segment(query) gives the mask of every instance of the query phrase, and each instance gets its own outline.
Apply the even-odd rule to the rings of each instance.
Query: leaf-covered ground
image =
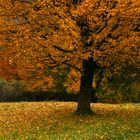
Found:
[[[22,102],[20,103],[0,103],[0,140],[102,140],[100,139],[107,140],[140,140],[140,104],[119,104],[115,105],[109,104],[92,104],[92,108],[96,113],[96,115],[90,116],[76,116],[72,113],[76,110],[76,103],[68,102]]]

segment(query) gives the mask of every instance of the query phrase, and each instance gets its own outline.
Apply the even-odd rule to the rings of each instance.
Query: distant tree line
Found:
[[[111,78],[104,77],[101,83],[100,87],[97,88],[95,93],[93,94],[92,95],[91,102],[115,103],[134,102],[140,102],[140,93],[139,88],[140,90],[139,74],[139,70],[129,66],[129,67],[123,69],[122,73],[116,77],[114,76]],[[78,96],[78,92],[68,91],[67,91],[63,85],[64,77],[63,78],[56,79],[54,88],[53,88],[48,91],[44,91],[41,89],[37,89],[33,91],[27,91],[24,86],[23,82],[13,80],[9,82],[1,78],[0,81],[0,100],[1,102],[10,101],[77,101]]]

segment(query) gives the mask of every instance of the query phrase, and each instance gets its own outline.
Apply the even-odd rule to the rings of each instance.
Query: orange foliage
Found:
[[[132,64],[139,68],[140,54],[139,48],[140,43],[139,39],[140,9],[140,2],[137,0],[84,0],[80,1],[64,0],[23,0],[0,0],[0,46],[8,46],[11,53],[11,65],[14,65],[18,70],[19,76],[24,79],[44,77],[41,79],[43,79],[53,73],[59,66],[63,68],[67,66],[71,67],[78,71],[82,72],[82,64],[83,60],[92,57],[97,64],[103,68],[111,70],[116,73],[121,69],[121,67],[127,64]]]
[[[0,52],[0,77],[3,77],[7,80],[18,79],[18,76],[17,69],[13,67],[9,64],[9,60],[8,55],[6,50],[2,50],[2,46]]]

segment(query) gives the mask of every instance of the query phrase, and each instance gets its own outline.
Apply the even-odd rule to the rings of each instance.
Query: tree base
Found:
[[[94,113],[91,109],[89,110],[82,110],[78,109],[75,111],[75,115],[81,116],[90,115],[95,115],[95,111]]]

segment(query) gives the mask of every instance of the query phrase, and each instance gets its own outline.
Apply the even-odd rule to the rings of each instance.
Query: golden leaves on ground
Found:
[[[12,139],[26,139],[27,137],[39,139],[43,140],[48,139],[72,139],[74,138],[78,140],[79,138],[90,139],[92,138],[97,139],[105,139],[116,138],[116,137],[128,139],[132,137],[134,139],[138,139],[140,136],[139,126],[140,110],[140,104],[118,104],[114,105],[97,103],[99,104],[92,104],[92,108],[96,113],[96,115],[83,117],[85,116],[78,117],[73,114],[74,109],[76,105],[75,103],[69,102],[31,102],[33,103],[25,102],[19,103],[0,103],[0,138],[5,138],[5,140]]]

